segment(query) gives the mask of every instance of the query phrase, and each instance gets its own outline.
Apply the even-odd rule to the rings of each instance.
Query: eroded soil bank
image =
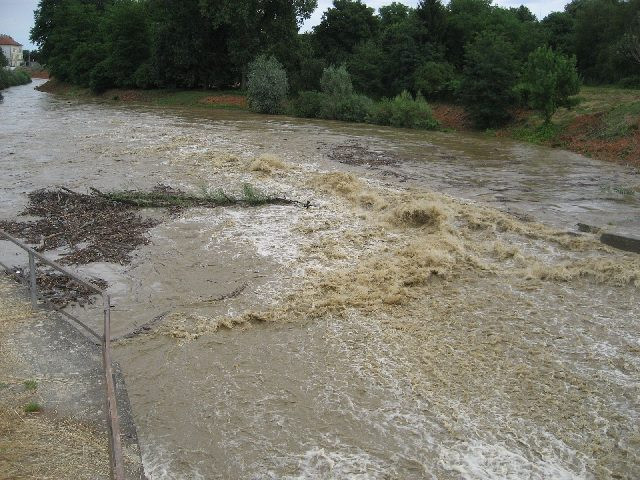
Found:
[[[608,249],[592,234],[574,232],[577,222],[638,233],[638,198],[617,195],[605,185],[637,183],[634,172],[565,152],[470,136],[430,134],[328,122],[305,122],[220,111],[207,114],[69,102],[24,88],[0,106],[13,118],[15,133],[29,125],[37,135],[24,138],[1,132],[3,219],[15,219],[30,191],[59,184],[72,189],[150,189],[159,182],[189,192],[248,184],[311,203],[310,209],[271,204],[255,208],[192,208],[165,218],[148,232],[148,242],[132,252],[130,266],[96,261],[79,269],[108,281],[114,304],[114,336],[122,336],[157,318],[145,333],[119,341],[116,356],[125,371],[147,472],[151,478],[533,478],[637,478],[640,474],[640,396],[639,255]],[[24,262],[3,245],[3,259]]]

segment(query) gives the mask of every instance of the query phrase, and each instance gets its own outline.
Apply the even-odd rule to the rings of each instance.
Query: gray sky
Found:
[[[11,35],[17,41],[28,49],[34,48],[29,39],[29,33],[33,23],[33,12],[37,6],[39,0],[0,0],[0,33]],[[506,7],[517,6],[521,4],[527,5],[533,13],[541,19],[550,12],[562,10],[567,1],[563,0],[498,0],[493,3]],[[305,22],[302,30],[308,30],[319,22],[323,12],[332,4],[332,0],[319,0],[317,9],[309,21]],[[366,0],[363,2],[376,9],[383,5],[391,3],[392,0]],[[416,6],[419,0],[395,0],[410,6]]]

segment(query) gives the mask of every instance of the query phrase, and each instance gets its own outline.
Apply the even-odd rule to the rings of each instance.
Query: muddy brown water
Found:
[[[217,322],[282,302],[282,292],[296,291],[313,272],[330,272],[382,254],[402,241],[402,232],[380,233],[361,210],[310,187],[308,178],[325,171],[349,172],[389,194],[434,190],[541,222],[565,232],[580,222],[637,236],[640,232],[640,196],[616,193],[640,185],[636,171],[567,152],[478,136],[419,132],[331,122],[316,122],[219,110],[195,112],[63,99],[25,86],[8,89],[0,106],[0,194],[3,219],[16,217],[31,190],[59,185],[77,190],[149,188],[161,182],[192,191],[222,187],[233,190],[246,182],[314,204],[310,209],[276,205],[251,209],[191,209],[178,216],[163,216],[164,222],[150,231],[150,244],[137,250],[131,265],[90,264],[78,270],[108,280],[114,305],[113,336],[123,335],[161,315],[158,332],[118,343],[115,354],[125,373],[147,472],[150,478],[431,478],[450,479],[640,478],[640,408],[639,404],[640,336],[638,286],[579,278],[568,281],[529,279],[496,271],[462,271],[455,279],[432,283],[401,310],[388,307],[367,311],[355,307],[339,314],[219,328]],[[614,259],[623,269],[635,261],[631,254],[567,250],[551,242],[504,234],[498,239],[547,265],[562,259],[573,262],[595,256]],[[269,153],[293,166],[269,175],[246,169],[241,161]],[[372,162],[338,162],[331,154],[354,145],[371,153]],[[3,242],[0,260],[18,264],[25,260]],[[96,310],[74,310],[97,328]]]

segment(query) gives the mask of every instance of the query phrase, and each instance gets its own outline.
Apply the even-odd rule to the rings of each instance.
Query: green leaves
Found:
[[[545,123],[549,123],[557,108],[563,106],[570,106],[569,97],[578,93],[580,84],[576,68],[576,57],[569,57],[556,53],[550,47],[540,47],[530,54],[523,74],[523,89],[526,93],[530,106],[542,113],[545,119]]]
[[[288,89],[288,82],[286,72],[280,63],[273,57],[268,57],[261,55],[250,64],[249,69],[247,88],[248,101],[250,109],[256,112],[263,113],[273,114],[281,112],[283,103],[286,98]]]

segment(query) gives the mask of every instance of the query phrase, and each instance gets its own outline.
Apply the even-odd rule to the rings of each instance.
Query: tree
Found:
[[[539,111],[544,115],[545,123],[550,123],[552,117],[559,106],[570,106],[569,97],[578,93],[580,85],[576,67],[576,57],[569,57],[556,53],[550,47],[540,47],[530,54],[526,65],[523,79],[531,107]]]
[[[0,52],[0,69],[1,69],[8,66],[9,64],[9,63],[6,57],[2,51],[1,49]]]
[[[317,45],[316,52],[331,62],[338,63],[344,62],[360,43],[372,38],[378,33],[379,21],[373,9],[365,5],[359,0],[334,0],[333,7],[329,8],[323,15],[320,24],[314,27],[314,36]]]
[[[622,49],[624,54],[640,65],[640,12],[638,12],[631,26],[622,41]]]
[[[273,57],[267,57],[263,55],[258,57],[250,64],[248,73],[247,92],[249,106],[254,112],[274,114],[281,111],[283,102],[286,98],[288,89],[288,84],[286,72],[280,63]]]
[[[548,45],[557,52],[565,54],[575,54],[575,48],[573,39],[575,27],[575,20],[573,16],[567,12],[552,12],[543,19],[541,23]]]
[[[482,32],[473,43],[468,44],[465,50],[465,62],[460,93],[462,101],[466,104],[473,119],[478,127],[485,128],[498,126],[506,122],[510,117],[509,108],[515,103],[516,97],[514,89],[517,79],[518,65],[515,58],[515,51],[512,45],[503,37],[490,32]]]

